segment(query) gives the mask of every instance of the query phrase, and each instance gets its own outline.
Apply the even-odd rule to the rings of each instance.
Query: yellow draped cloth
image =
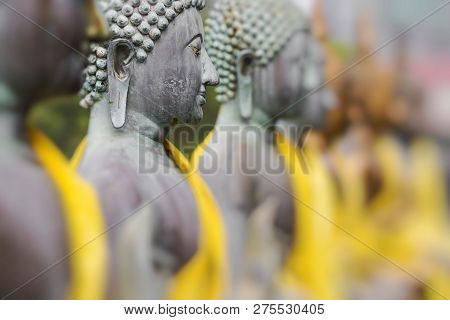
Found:
[[[211,141],[213,137],[215,130],[211,130],[206,137],[196,148],[193,152],[191,158],[191,163],[193,168],[198,168],[201,156],[204,152],[205,151],[207,146]]]
[[[412,218],[414,222],[409,232],[416,247],[422,250],[419,254],[421,262],[421,275],[427,284],[424,291],[426,299],[450,299],[450,231],[448,213],[446,189],[445,174],[442,169],[443,165],[440,156],[439,148],[433,143],[425,139],[417,139],[412,144],[410,150],[412,175],[411,184],[411,199],[413,206]]]
[[[333,181],[322,159],[320,150],[312,148],[307,148],[303,151],[306,156],[309,172],[304,172],[301,166],[298,147],[286,137],[277,132],[275,136],[276,145],[285,162],[290,177],[292,191],[294,196],[295,212],[294,242],[279,279],[281,287],[292,292],[306,293],[309,298],[316,299],[336,299],[340,298],[339,285],[339,264],[337,260],[336,233],[335,219],[336,199],[337,195]]]
[[[385,255],[417,275],[425,282],[424,291],[424,298],[435,299],[450,298],[450,264],[440,263],[436,255],[440,256],[445,260],[450,258],[450,234],[449,223],[447,215],[446,184],[438,147],[428,140],[418,139],[412,142],[409,151],[409,163],[400,157],[399,147],[392,138],[382,137],[377,143],[376,149],[381,166],[384,187],[371,211],[373,218],[390,218],[393,222],[393,226],[384,230],[378,229],[378,249]],[[408,165],[408,176],[402,173]],[[402,201],[407,202],[408,206],[402,205]]]
[[[331,148],[330,152],[333,162],[336,176],[339,182],[340,190],[340,194],[336,212],[336,222],[341,229],[338,234],[338,242],[341,255],[341,268],[345,270],[345,274],[343,287],[351,290],[355,284],[363,280],[366,274],[367,267],[371,268],[371,263],[370,258],[374,258],[374,253],[365,245],[373,246],[375,242],[366,218],[364,214],[366,193],[366,188],[362,170],[363,170],[359,157],[354,154],[349,155],[344,152],[339,141]]]
[[[85,136],[76,149],[70,161],[70,165],[73,170],[78,170],[79,167],[85,152],[87,145],[87,139]]]
[[[29,137],[32,148],[41,164],[53,182],[61,200],[67,232],[69,247],[71,279],[68,290],[68,298],[78,300],[96,300],[105,298],[108,270],[107,263],[108,259],[107,238],[105,234],[105,226],[100,206],[95,191],[71,169],[66,159],[62,154],[45,135],[35,129],[29,129]]]
[[[392,137],[385,135],[379,137],[376,142],[374,148],[376,160],[380,168],[382,184],[382,189],[368,207],[368,214],[372,224],[373,232],[376,232],[377,240],[377,248],[383,255],[404,267],[413,271],[418,258],[417,253],[416,239],[412,238],[411,227],[419,222],[411,215],[411,211],[414,205],[410,198],[409,187],[409,181],[408,161],[404,154],[402,146]]]
[[[191,300],[220,299],[224,297],[227,281],[226,234],[218,207],[211,193],[203,180],[187,159],[170,141],[166,140],[165,145],[166,149],[180,170],[185,176],[190,185],[198,206],[199,220],[200,225],[199,246],[196,254],[180,272],[176,275],[174,280],[170,287],[168,297],[171,299],[186,300]]]
[[[398,264],[404,267],[411,266],[414,256],[413,248],[408,238],[404,222],[409,210],[407,199],[406,179],[407,175],[407,162],[402,152],[401,146],[392,137],[383,135],[378,137],[371,149],[373,154],[368,155],[366,149],[359,147],[355,152],[345,153],[336,146],[333,151],[338,177],[341,183],[342,199],[339,216],[343,226],[352,236],[343,235],[346,239],[342,240],[347,256],[346,267],[348,271],[347,286],[361,285],[371,280],[375,273],[388,269],[397,272],[403,272],[391,263]],[[381,190],[369,203],[367,182],[365,178],[368,167],[368,156],[377,162],[381,176],[382,184]]]
[[[226,292],[226,286],[228,278],[226,252],[226,234],[218,207],[210,191],[203,180],[186,158],[170,141],[166,140],[164,144],[165,148],[179,169],[184,175],[192,190],[197,206],[200,229],[198,250],[194,256],[175,276],[167,291],[167,298],[174,300],[210,300],[223,298]],[[86,145],[86,137],[77,149],[72,159],[71,164],[74,169],[79,165],[85,151]]]
[[[338,172],[342,187],[342,205],[340,210],[343,226],[366,245],[351,240],[347,243],[349,274],[353,279],[368,280],[363,278],[375,271],[388,268],[398,273],[404,272],[387,260],[389,260],[407,270],[424,281],[425,298],[436,299],[450,296],[450,274],[448,267],[431,259],[431,252],[450,253],[450,244],[446,202],[444,174],[441,170],[442,166],[439,162],[438,148],[428,141],[420,140],[413,142],[407,157],[400,144],[391,136],[383,135],[378,137],[373,147],[374,157],[379,166],[383,187],[371,202],[367,203],[367,191],[363,172],[352,161],[353,156],[346,157],[336,150],[334,151]],[[384,256],[386,260],[378,255]]]

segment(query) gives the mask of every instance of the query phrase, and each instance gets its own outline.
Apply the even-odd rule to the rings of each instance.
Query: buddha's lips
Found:
[[[206,104],[206,99],[204,95],[199,94],[198,96],[197,94],[197,104],[201,107]]]
[[[206,89],[202,84],[202,86],[197,96],[197,104],[200,106],[202,106],[206,104]]]

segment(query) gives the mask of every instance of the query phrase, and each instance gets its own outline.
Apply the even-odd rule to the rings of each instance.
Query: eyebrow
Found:
[[[188,41],[185,45],[186,46],[187,46],[193,41],[197,38],[200,37],[202,44],[203,42],[203,37],[200,33],[198,34],[197,34]]]

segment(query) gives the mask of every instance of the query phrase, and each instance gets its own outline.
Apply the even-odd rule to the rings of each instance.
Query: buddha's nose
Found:
[[[202,58],[203,56],[203,69],[202,82],[204,85],[211,86],[216,86],[218,85],[220,81],[219,79],[219,75],[210,58],[205,49],[203,49]]]
[[[87,27],[86,32],[88,39],[95,40],[106,40],[108,36],[108,30],[107,23],[104,17],[100,12],[95,0],[86,0]]]

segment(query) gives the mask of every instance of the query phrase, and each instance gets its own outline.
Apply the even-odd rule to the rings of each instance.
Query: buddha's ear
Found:
[[[125,125],[127,106],[127,102],[128,94],[134,61],[135,50],[131,42],[124,39],[118,39],[111,42],[108,49],[108,100],[113,126],[117,129],[121,128]]]
[[[241,117],[245,120],[250,120],[253,112],[253,100],[252,102],[253,87],[252,78],[254,62],[254,56],[250,50],[244,50],[238,53],[236,62],[238,90],[237,91],[237,100],[239,105],[240,113]]]

